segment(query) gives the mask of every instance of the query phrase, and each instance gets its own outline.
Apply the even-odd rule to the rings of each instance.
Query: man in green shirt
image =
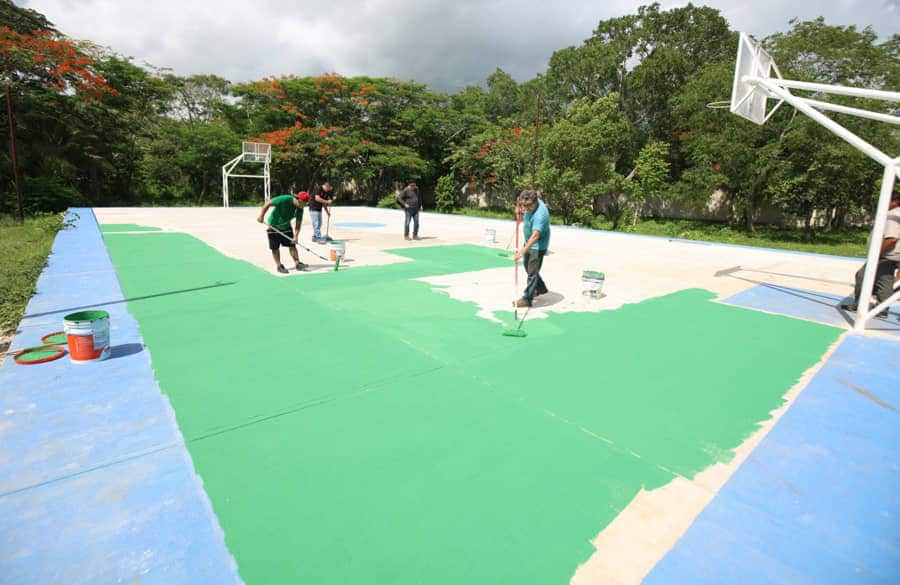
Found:
[[[298,271],[304,270],[307,266],[300,261],[296,247],[302,222],[304,208],[311,198],[307,192],[299,192],[295,195],[286,194],[274,197],[263,206],[257,219],[259,223],[264,223],[265,214],[271,207],[272,211],[269,217],[267,234],[269,245],[276,267],[276,271],[283,274],[289,273],[281,262],[280,247],[288,247],[291,256],[295,262],[295,266]],[[295,220],[296,234],[291,228],[291,218]]]

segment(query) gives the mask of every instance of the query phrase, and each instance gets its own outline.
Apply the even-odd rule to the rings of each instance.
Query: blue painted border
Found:
[[[0,371],[0,527],[0,583],[131,583],[154,584],[241,583],[236,564],[225,546],[223,535],[184,444],[172,410],[154,378],[149,353],[143,345],[137,323],[130,313],[91,208],[71,209],[66,218],[75,225],[59,233],[12,345],[13,349],[38,344],[42,335],[62,329],[63,315],[87,307],[110,312],[112,356],[104,362],[75,365],[67,358],[39,365],[23,366],[6,359]]]
[[[680,583],[702,584],[895,583],[900,579],[900,540],[896,539],[900,510],[900,471],[897,448],[900,443],[900,341],[848,334],[781,419],[674,546],[643,581],[648,585]]]
[[[725,304],[755,309],[818,322],[845,328],[852,327],[855,315],[840,308],[841,303],[852,301],[852,297],[831,294],[766,283],[754,286],[721,301]],[[867,330],[900,335],[900,305],[889,308],[889,315],[887,319],[875,318],[868,321]]]

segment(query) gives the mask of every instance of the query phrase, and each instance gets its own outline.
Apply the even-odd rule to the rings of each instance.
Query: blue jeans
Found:
[[[545,250],[539,250],[529,249],[525,254],[523,258],[523,264],[528,275],[528,279],[525,291],[523,297],[530,305],[532,302],[536,293],[542,293],[547,292],[547,288],[539,273],[542,266],[543,259],[546,252]]]
[[[413,219],[413,235],[416,236],[418,235],[419,225],[419,210],[417,209],[413,210],[406,208],[404,208],[405,213],[404,236],[409,238],[409,228],[410,220]]]
[[[310,210],[310,214],[313,231],[313,236],[315,240],[322,239],[321,231],[322,217],[322,211]]]

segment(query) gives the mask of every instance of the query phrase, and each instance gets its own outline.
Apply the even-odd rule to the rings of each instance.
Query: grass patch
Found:
[[[815,232],[810,242],[803,241],[803,229],[765,225],[757,226],[755,232],[751,233],[739,227],[723,223],[692,220],[662,219],[642,219],[634,226],[628,225],[620,228],[620,232],[681,239],[762,247],[850,257],[864,258],[867,252],[866,239],[869,231],[864,228],[852,228],[827,232]],[[511,212],[474,208],[465,208],[454,212],[460,215],[513,220]],[[599,230],[612,230],[612,223],[599,215],[594,220],[592,227]]]
[[[761,225],[752,233],[736,226],[722,223],[691,220],[667,220],[646,219],[638,221],[635,227],[628,226],[624,231],[654,236],[772,248],[823,254],[864,258],[867,252],[866,240],[868,231],[862,228],[815,232],[810,242],[803,241],[804,234],[802,229],[781,226]],[[593,227],[597,229],[611,229],[611,223],[602,218],[596,218]]]
[[[16,220],[6,217],[0,217],[0,293],[0,335],[14,329],[19,322],[26,306],[34,291],[36,282],[45,264],[56,234],[63,226],[62,214],[49,214],[26,219],[25,224],[20,226]]]

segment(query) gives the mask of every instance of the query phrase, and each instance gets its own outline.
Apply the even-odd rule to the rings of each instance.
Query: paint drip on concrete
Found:
[[[640,490],[663,486],[677,474],[689,477],[730,454],[782,400],[782,396],[839,336],[839,329],[713,303],[709,292],[693,289],[609,312],[556,314],[528,323],[528,339],[503,338],[499,324],[475,316],[477,306],[451,299],[414,278],[509,266],[493,249],[474,246],[429,247],[394,251],[415,261],[280,279],[246,263],[228,258],[188,235],[173,234],[119,236],[106,241],[130,302],[161,385],[175,408],[179,424],[246,583],[565,583],[593,551],[590,541]]]

